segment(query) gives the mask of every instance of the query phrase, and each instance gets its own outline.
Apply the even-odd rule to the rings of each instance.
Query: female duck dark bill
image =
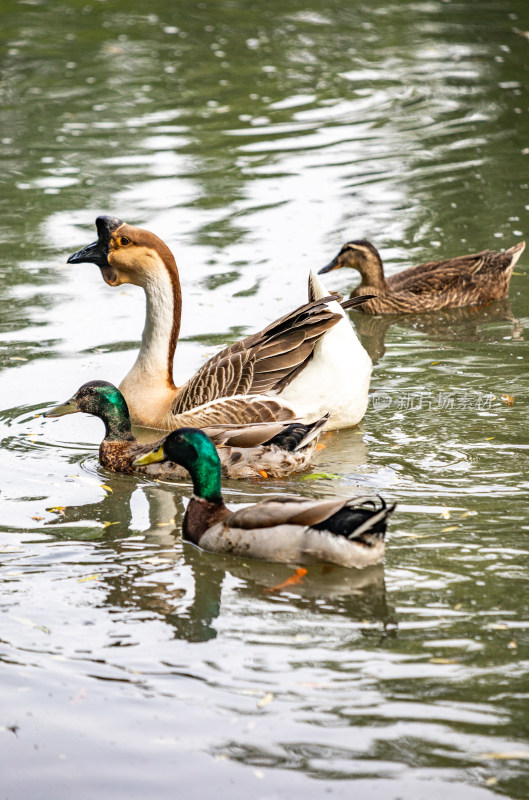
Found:
[[[310,464],[318,440],[327,419],[325,417],[313,423],[293,422],[276,422],[247,426],[214,426],[206,429],[217,447],[223,476],[233,479],[264,477],[284,477],[307,468]],[[99,417],[105,425],[105,436],[99,447],[99,459],[101,464],[110,471],[128,474],[139,472],[153,478],[172,480],[188,479],[188,472],[183,466],[167,461],[134,467],[134,460],[161,446],[164,440],[148,444],[139,444],[132,433],[127,403],[118,388],[105,381],[92,381],[83,385],[69,401],[46,412],[45,417],[57,417],[77,412],[84,412]]]
[[[486,304],[492,301],[505,299],[508,295],[510,280],[514,267],[525,247],[524,241],[501,253],[487,250],[475,254],[420,264],[385,279],[382,260],[378,251],[371,243],[365,240],[347,242],[335,258],[318,273],[322,274],[344,267],[352,267],[360,272],[362,283],[351,292],[351,297],[367,294],[377,295],[358,309],[367,314],[412,313],[448,308]]]
[[[220,463],[213,444],[202,431],[186,428],[175,431],[166,438],[163,445],[137,461],[141,465],[168,459],[185,466],[193,480],[194,493],[189,502],[183,521],[183,537],[208,551],[262,559],[274,562],[298,564],[327,563],[359,568],[379,563],[383,559],[385,547],[384,541],[387,521],[395,506],[388,507],[382,499],[379,504],[371,499],[337,499],[322,501],[290,496],[275,497],[232,513],[224,504],[221,493]]]
[[[140,350],[135,363],[120,385],[135,424],[168,430],[187,425],[201,427],[217,423],[244,423],[297,418],[315,420],[330,412],[329,429],[357,425],[365,413],[372,365],[337,299],[328,295],[315,276],[311,276],[311,300],[260,331],[226,348],[214,356],[183,386],[177,388],[173,381],[173,359],[180,328],[182,301],[178,271],[172,252],[158,237],[148,231],[128,225],[113,216],[97,218],[98,240],[70,257],[69,263],[93,262],[100,267],[104,280],[113,287],[129,282],[142,287],[146,295],[146,320]],[[368,298],[356,298],[348,303],[361,304]]]

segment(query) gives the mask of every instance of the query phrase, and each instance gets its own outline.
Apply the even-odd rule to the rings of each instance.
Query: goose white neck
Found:
[[[180,287],[177,273],[173,274],[159,257],[154,265],[151,261],[150,268],[137,277],[136,285],[141,285],[146,295],[146,319],[140,349],[135,363],[119,386],[127,401],[132,420],[138,424],[149,424],[143,420],[150,416],[150,411],[166,405],[174,395],[175,387],[172,376],[174,352],[179,333],[181,309]]]
[[[173,386],[172,375],[174,349],[176,342],[172,343],[173,323],[174,319],[176,298],[174,296],[171,278],[166,268],[163,267],[155,272],[150,272],[146,277],[144,288],[146,296],[146,316],[139,353],[132,371],[137,370],[145,377],[166,381]]]

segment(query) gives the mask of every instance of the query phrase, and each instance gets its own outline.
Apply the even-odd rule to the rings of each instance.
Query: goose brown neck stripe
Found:
[[[160,255],[168,271],[170,277],[173,294],[173,318],[168,350],[167,371],[167,378],[168,384],[171,389],[176,389],[173,378],[173,367],[174,355],[179,336],[181,323],[182,299],[181,288],[178,271],[174,257],[168,247],[165,244],[163,250]]]

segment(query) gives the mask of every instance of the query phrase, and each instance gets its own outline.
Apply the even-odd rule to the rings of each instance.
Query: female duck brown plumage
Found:
[[[346,243],[335,258],[318,273],[323,274],[342,267],[351,267],[360,271],[362,281],[351,293],[351,297],[370,293],[377,296],[360,306],[360,310],[369,314],[385,314],[410,313],[473,305],[482,305],[507,297],[511,275],[514,267],[525,247],[525,242],[521,242],[502,253],[486,250],[475,254],[421,264],[385,278],[382,260],[376,248],[365,239]]]

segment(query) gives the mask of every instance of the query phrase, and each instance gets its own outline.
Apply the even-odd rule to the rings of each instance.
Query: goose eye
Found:
[[[120,242],[121,245],[124,246],[130,244],[130,239],[129,239],[126,237],[121,237]]]

